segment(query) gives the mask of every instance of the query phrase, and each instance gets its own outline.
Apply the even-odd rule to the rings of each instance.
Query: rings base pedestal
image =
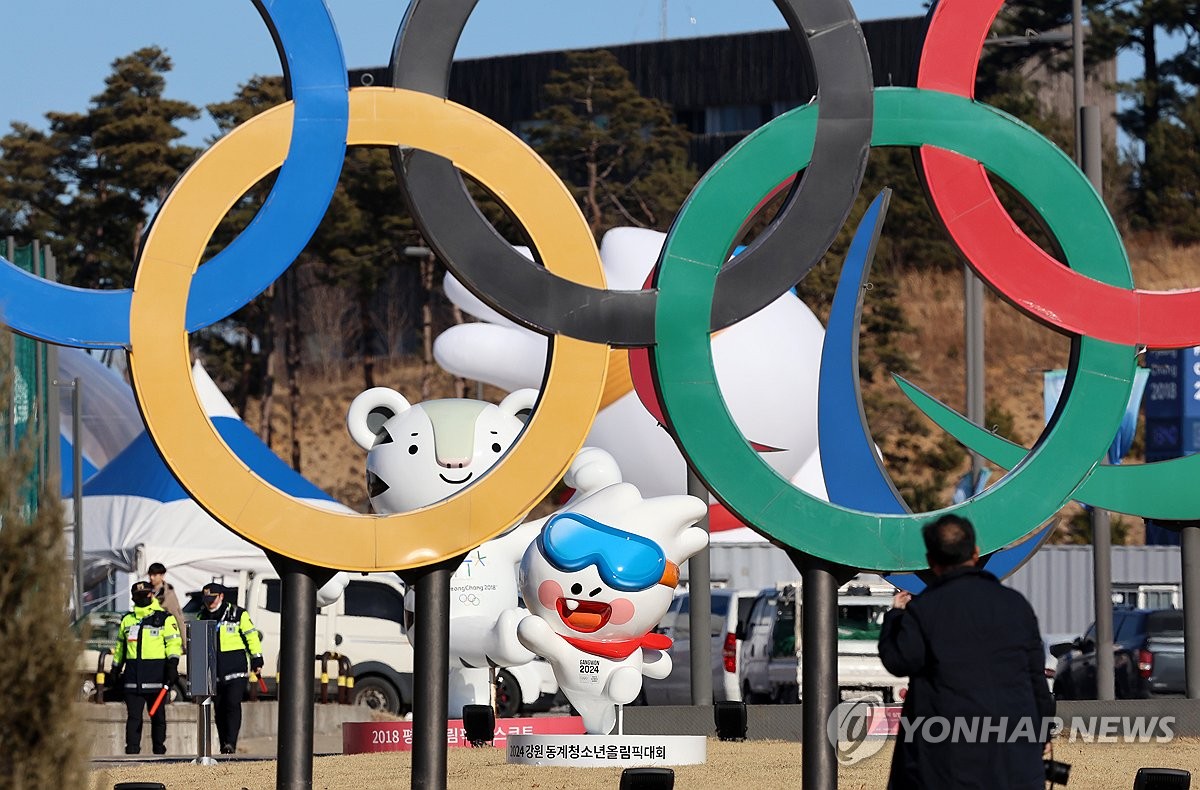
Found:
[[[674,766],[703,764],[706,760],[707,738],[703,736],[665,735],[511,735],[506,746],[507,763],[512,764],[569,767],[621,767]]]

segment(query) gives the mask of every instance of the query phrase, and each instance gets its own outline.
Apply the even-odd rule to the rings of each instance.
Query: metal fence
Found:
[[[37,455],[27,490],[27,506],[31,513],[37,506],[38,491],[44,481],[57,474],[59,457],[57,389],[52,380],[57,368],[55,350],[49,345],[20,336],[14,336],[12,347],[12,376],[7,410],[3,417],[5,449],[9,451],[27,438],[36,441]],[[4,244],[5,257],[19,267],[40,277],[56,279],[54,254],[37,242],[19,248],[10,236]]]

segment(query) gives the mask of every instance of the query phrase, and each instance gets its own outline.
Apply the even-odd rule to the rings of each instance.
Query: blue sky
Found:
[[[3,19],[5,32],[0,82],[0,135],[16,120],[43,128],[46,111],[85,111],[90,98],[101,90],[113,60],[149,44],[164,47],[176,66],[168,79],[168,95],[201,106],[233,97],[238,85],[254,75],[281,73],[272,41],[250,0],[8,0]],[[459,58],[626,43],[659,38],[661,0],[480,0],[460,43]],[[341,36],[348,65],[354,67],[385,65],[408,0],[326,0]],[[782,27],[783,21],[771,0],[668,0],[668,37],[693,37]],[[924,15],[924,0],[852,0],[861,19]],[[200,145],[217,130],[206,116],[187,127],[189,143]],[[1136,56],[1126,53],[1118,62],[1120,79],[1130,79],[1139,69]],[[1179,44],[1164,40],[1160,45],[1161,55]]]
[[[15,120],[41,127],[46,111],[85,111],[90,97],[100,92],[112,61],[144,45],[164,47],[176,66],[168,79],[168,95],[200,106],[232,97],[238,85],[255,74],[279,74],[273,42],[249,0],[10,0],[4,13],[3,77],[0,81],[0,134]],[[625,43],[659,38],[661,0],[481,0],[460,44],[458,56],[467,57]],[[385,65],[407,4],[404,0],[328,0],[350,67]],[[668,0],[668,36],[687,37],[782,27],[783,21],[771,0]],[[922,0],[854,0],[861,19],[923,15]],[[206,118],[189,129],[189,141],[198,144],[216,129]]]

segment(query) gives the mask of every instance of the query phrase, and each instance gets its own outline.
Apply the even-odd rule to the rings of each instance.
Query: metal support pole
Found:
[[[1081,109],[1079,115],[1079,121],[1082,132],[1081,147],[1083,152],[1082,169],[1097,192],[1103,196],[1102,171],[1103,158],[1101,120],[1100,110],[1095,106],[1086,106]]]
[[[1111,520],[1107,511],[1095,507],[1090,518],[1093,536],[1093,566],[1096,654],[1097,700],[1111,700],[1115,698],[1115,672],[1112,646],[1114,642],[1112,608]],[[1081,133],[1079,144],[1082,168],[1096,190],[1102,194],[1102,157],[1100,123],[1100,113],[1096,107],[1082,107],[1077,119]]]
[[[711,706],[713,702],[712,644],[709,637],[711,626],[711,573],[709,548],[707,546],[689,560],[689,602],[691,697],[692,705]],[[701,480],[689,468],[687,488],[688,493],[708,503],[709,493]],[[707,532],[709,528],[708,516],[696,524]]]
[[[406,573],[406,582],[415,585],[413,737],[411,787],[415,790],[445,790],[447,783],[447,748],[450,579],[463,558],[459,557],[453,560]]]
[[[72,420],[73,455],[72,464],[73,521],[74,561],[76,616],[83,616],[84,575],[83,562],[83,539],[82,450],[82,379],[77,377],[73,381]]]
[[[964,266],[964,318],[966,377],[966,415],[970,421],[985,428],[985,360],[984,356],[985,314],[984,287],[983,282],[968,266]],[[979,454],[971,452],[972,487],[976,484],[986,461]]]
[[[1075,161],[1082,169],[1084,160],[1082,140],[1083,136],[1082,122],[1080,114],[1085,102],[1085,78],[1082,9],[1082,0],[1073,0],[1072,7],[1072,43],[1073,65],[1073,104],[1075,119]]]
[[[1181,527],[1181,554],[1183,599],[1186,694],[1189,699],[1200,699],[1200,522],[1188,522]]]
[[[313,771],[314,693],[315,689],[314,670],[317,579],[313,576],[319,569],[286,558],[271,556],[272,561],[282,580],[282,607],[279,662],[280,678],[277,766],[276,790],[311,790]]]
[[[55,344],[39,343],[46,372],[46,379],[51,384],[43,389],[45,400],[45,439],[43,447],[43,480],[53,480],[57,486],[64,477],[60,448],[61,444],[59,438],[61,434],[60,413],[60,396],[56,385],[59,371],[59,350]],[[51,247],[43,247],[41,276],[50,281],[57,281],[57,265]]]
[[[1094,588],[1096,672],[1097,700],[1115,700],[1115,687],[1113,619],[1113,609],[1111,587],[1111,526],[1108,512],[1101,509],[1094,509],[1091,514],[1091,523],[1093,531],[1093,566]]]
[[[801,561],[802,581],[802,657],[802,790],[837,790],[837,765],[835,746],[827,736],[827,724],[839,701],[837,673],[837,566],[815,557],[806,557]]]
[[[216,765],[217,761],[212,757],[211,742],[212,712],[212,697],[205,696],[198,704],[197,719],[197,758],[190,764],[201,765]]]

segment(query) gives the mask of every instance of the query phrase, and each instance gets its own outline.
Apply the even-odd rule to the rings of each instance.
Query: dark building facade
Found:
[[[692,134],[691,160],[703,171],[751,131],[785,111],[808,102],[816,92],[814,72],[806,50],[787,29],[711,37],[648,42],[606,47],[626,70],[642,95],[658,99],[672,106],[675,119]],[[449,98],[481,113],[518,133],[542,108],[542,88],[553,71],[566,65],[563,51],[544,52],[455,61],[451,76]],[[876,86],[913,85],[927,20],[921,17],[862,22]],[[390,85],[386,67],[351,71],[350,85]]]

